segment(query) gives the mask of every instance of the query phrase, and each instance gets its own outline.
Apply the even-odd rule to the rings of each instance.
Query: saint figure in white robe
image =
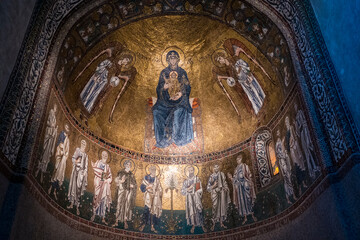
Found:
[[[295,132],[294,128],[290,123],[289,117],[287,116],[286,115],[285,122],[285,123],[287,130],[285,138],[285,149],[287,152],[291,157],[295,166],[294,170],[297,181],[299,185],[299,191],[301,196],[301,194],[302,190],[307,188],[307,186],[305,182],[306,180],[306,171],[304,159],[303,154],[301,150],[300,145]]]
[[[163,190],[161,185],[160,180],[156,174],[156,166],[152,164],[149,168],[150,175],[149,173],[144,178],[140,186],[140,190],[144,193],[144,202],[145,202],[143,218],[143,224],[140,228],[140,232],[144,229],[145,225],[151,226],[151,231],[156,233],[155,226],[160,223],[160,218],[162,214],[162,198]]]
[[[295,201],[297,199],[295,195],[293,185],[291,179],[291,169],[290,160],[284,148],[284,144],[282,140],[280,138],[280,133],[279,131],[277,132],[278,138],[275,146],[275,150],[276,154],[279,164],[280,170],[282,174],[284,181],[284,187],[286,198],[289,204],[291,204],[291,200],[288,198],[292,196]]]
[[[101,217],[103,223],[106,223],[105,220],[106,211],[110,211],[111,197],[111,188],[110,190],[112,180],[112,176],[109,164],[106,163],[109,157],[108,152],[102,150],[101,159],[95,162],[96,163],[91,162],[94,172],[94,188],[93,211],[93,215],[90,221],[94,221],[96,215]]]
[[[54,172],[52,177],[51,180],[51,184],[48,193],[50,195],[53,188],[54,190],[54,195],[56,200],[57,198],[57,193],[62,185],[63,184],[66,167],[66,163],[68,158],[69,152],[69,142],[70,144],[69,135],[69,126],[65,124],[65,130],[61,132],[59,136],[56,144],[56,148],[55,159],[56,159]]]
[[[319,171],[320,167],[316,164],[315,159],[315,151],[314,146],[311,139],[309,130],[305,116],[302,110],[297,110],[297,105],[295,105],[295,111],[297,111],[295,125],[296,133],[297,135],[300,139],[302,148],[304,152],[305,157],[307,164],[310,177],[313,178],[315,177],[316,171]]]
[[[41,176],[40,179],[42,183],[43,179],[43,175],[46,171],[52,155],[53,157],[56,142],[57,132],[58,127],[56,124],[57,121],[56,118],[57,105],[55,103],[54,108],[50,110],[47,122],[46,123],[46,128],[45,132],[44,141],[41,158],[36,171],[35,175],[36,177],[40,171]]]
[[[230,196],[228,185],[226,181],[226,177],[224,173],[219,171],[219,165],[215,164],[213,168],[214,172],[210,175],[207,186],[207,191],[211,193],[212,207],[212,213],[213,217],[212,218],[213,224],[211,230],[213,231],[216,223],[220,221],[220,227],[225,228],[227,227],[222,223],[226,220],[228,212],[228,207],[231,201]]]
[[[299,166],[299,167],[303,172],[305,169],[305,165],[303,160],[303,156],[296,136],[295,133],[293,126],[290,125],[290,121],[288,115],[285,119],[285,124],[287,129],[285,141],[286,145],[286,149],[290,154],[291,158],[295,164]]]
[[[135,207],[136,191],[137,187],[136,180],[134,175],[131,171],[131,167],[132,163],[130,160],[125,160],[124,165],[125,169],[118,172],[116,179],[115,177],[115,181],[117,188],[117,200],[116,219],[116,223],[112,226],[117,226],[119,222],[124,223],[124,228],[126,229],[129,227],[127,222],[132,220],[133,216],[133,208]]]
[[[72,209],[75,204],[77,211],[77,215],[81,214],[79,210],[80,203],[80,199],[86,189],[87,185],[88,165],[88,156],[86,153],[86,141],[81,139],[81,147],[76,149],[74,154],[72,158],[72,162],[73,166],[69,184],[68,197],[70,204],[71,205],[67,207]]]
[[[233,176],[228,172],[228,177],[230,178],[233,185],[233,202],[240,216],[244,217],[242,224],[245,224],[248,219],[247,218],[248,215],[251,215],[254,221],[257,221],[257,219],[254,215],[253,207],[255,203],[256,197],[254,186],[252,179],[252,175],[250,170],[247,164],[243,163],[242,155],[240,155],[236,158],[238,164],[234,172]]]
[[[191,233],[195,233],[194,232],[196,226],[201,226],[204,232],[206,232],[206,230],[203,225],[204,225],[203,220],[204,222],[203,215],[203,206],[201,201],[203,192],[202,185],[199,177],[194,174],[194,168],[195,167],[191,166],[187,168],[188,172],[188,177],[184,180],[181,191],[182,195],[185,195],[186,197],[185,209],[186,213],[187,225],[192,226]]]

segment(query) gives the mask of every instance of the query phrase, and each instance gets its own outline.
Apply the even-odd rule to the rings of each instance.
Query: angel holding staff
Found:
[[[74,83],[92,63],[103,55],[107,55],[106,59],[100,62],[95,71],[86,84],[80,94],[80,100],[84,109],[84,116],[89,116],[101,108],[111,89],[118,86],[122,79],[124,82],[120,90],[112,107],[112,110],[109,116],[109,122],[112,122],[112,116],[116,106],[120,98],[136,75],[136,70],[133,66],[135,59],[135,55],[130,51],[125,49],[121,46],[117,46],[115,47],[110,47],[102,51],[93,58],[90,61],[74,80]]]
[[[264,68],[252,55],[246,46],[236,39],[229,39],[225,41],[224,46],[225,50],[219,49],[213,53],[212,58],[213,62],[216,67],[213,70],[216,80],[232,105],[240,119],[240,113],[233,99],[224,86],[222,80],[226,80],[228,85],[235,88],[236,91],[242,99],[247,110],[254,115],[258,115],[259,112],[263,105],[266,95],[260,84],[250,68],[249,64],[244,59],[240,58],[240,54],[243,54],[260,69],[269,80],[272,81],[269,75]]]

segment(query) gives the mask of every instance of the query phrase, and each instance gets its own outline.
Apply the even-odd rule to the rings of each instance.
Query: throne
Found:
[[[151,97],[146,100],[146,113],[145,136],[144,145],[145,153],[157,154],[162,155],[179,155],[200,154],[204,153],[204,142],[202,126],[201,119],[201,113],[200,98],[190,98],[189,102],[193,109],[192,116],[193,127],[194,137],[193,141],[183,146],[178,146],[173,143],[169,146],[165,148],[160,148],[156,147],[156,141],[154,133],[154,129],[152,109],[158,99],[155,97]]]

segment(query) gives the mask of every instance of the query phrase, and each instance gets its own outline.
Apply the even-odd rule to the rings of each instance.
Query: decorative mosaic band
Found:
[[[310,84],[313,94],[312,94],[316,101],[321,117],[326,129],[335,161],[339,161],[346,152],[347,148],[341,129],[338,124],[332,103],[328,95],[325,84],[323,74],[317,63],[316,57],[314,53],[314,50],[308,39],[308,34],[304,25],[305,16],[300,16],[298,9],[292,1],[274,0],[264,0],[273,8],[289,23],[295,35],[297,45],[301,53],[302,58],[310,80],[309,84]]]
[[[18,105],[14,115],[11,128],[8,133],[2,151],[12,164],[15,164],[17,156],[23,137],[25,129],[36,92],[42,71],[43,70],[48,53],[52,40],[60,23],[65,16],[81,2],[81,0],[60,0],[55,3],[45,20],[44,26],[40,35],[39,41],[35,50],[32,63],[29,74],[25,81],[23,91]]]

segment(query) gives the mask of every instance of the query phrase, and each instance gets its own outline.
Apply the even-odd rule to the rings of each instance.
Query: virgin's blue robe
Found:
[[[157,101],[152,109],[153,113],[155,137],[156,137],[156,146],[160,148],[165,148],[174,142],[178,146],[182,146],[190,143],[193,138],[192,113],[192,108],[189,102],[189,97],[191,89],[186,71],[180,67],[172,70],[169,66],[161,71],[158,84],[156,91],[157,91]],[[170,71],[176,71],[178,74],[178,80],[181,86],[182,97],[177,100],[171,100],[168,91],[164,89],[165,80],[164,75],[168,79]]]

